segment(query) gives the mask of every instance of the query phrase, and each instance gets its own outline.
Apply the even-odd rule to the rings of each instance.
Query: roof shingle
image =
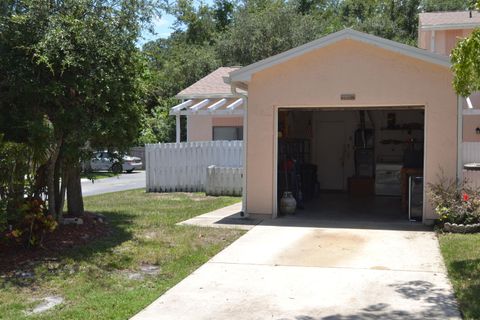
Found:
[[[480,12],[476,11],[472,11],[472,17],[470,18],[470,11],[455,11],[453,12],[428,12],[419,14],[419,21],[420,27],[436,26],[443,25],[456,25],[454,24],[463,25],[476,24],[480,25]]]
[[[183,98],[190,98],[201,95],[202,96],[212,95],[231,94],[231,89],[230,85],[225,83],[223,78],[228,77],[230,72],[239,69],[239,67],[220,67],[214,71],[178,93],[176,97]]]

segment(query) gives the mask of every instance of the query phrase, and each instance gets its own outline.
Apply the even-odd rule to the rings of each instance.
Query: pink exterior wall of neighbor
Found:
[[[187,141],[211,141],[213,138],[213,126],[224,126],[243,127],[243,117],[217,117],[205,115],[193,115],[191,116],[187,116]]]
[[[476,133],[476,128],[480,128],[480,115],[465,115],[463,118],[463,141],[466,142],[480,142],[480,135]]]
[[[204,115],[195,115],[193,116],[187,116],[187,141],[191,142],[192,141],[212,141],[212,116]]]
[[[455,46],[459,39],[464,38],[471,34],[474,29],[458,29],[454,30],[435,30],[435,51],[436,53],[448,56],[450,55],[451,51]],[[432,31],[428,30],[420,30],[418,38],[418,47],[426,50],[431,51],[431,37]]]
[[[213,117],[212,124],[214,126],[224,126],[229,127],[227,126],[238,127],[242,127],[243,125],[243,117],[215,117],[214,119]]]
[[[249,84],[247,168],[247,211],[252,214],[272,215],[274,208],[274,162],[274,142],[278,138],[275,129],[275,113],[276,107],[308,106],[313,107],[352,107],[425,106],[426,163],[425,178],[426,183],[436,182],[441,169],[447,177],[456,178],[457,165],[457,98],[451,87],[452,75],[449,69],[398,54],[370,45],[351,40],[344,40],[337,43],[311,52],[254,74]],[[356,101],[340,101],[341,93],[355,93]],[[428,203],[425,218],[434,220],[435,214]]]

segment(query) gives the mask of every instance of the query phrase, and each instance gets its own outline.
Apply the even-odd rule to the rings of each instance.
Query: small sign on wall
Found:
[[[348,94],[341,94],[341,100],[354,100],[356,99],[356,95],[352,93]]]

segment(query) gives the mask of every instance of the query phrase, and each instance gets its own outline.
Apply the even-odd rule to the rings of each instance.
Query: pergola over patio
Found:
[[[176,116],[176,142],[180,142],[181,131],[180,120],[180,116],[199,116],[203,115],[218,116],[243,116],[244,112],[243,107],[244,99],[235,95],[231,92],[231,88],[229,84],[225,83],[224,78],[229,76],[230,72],[238,69],[238,67],[221,67],[182,91],[175,96],[183,101],[170,109],[170,115]]]

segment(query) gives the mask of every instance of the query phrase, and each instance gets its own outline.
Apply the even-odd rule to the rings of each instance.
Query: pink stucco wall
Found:
[[[450,178],[456,177],[457,143],[457,100],[451,86],[452,76],[449,69],[387,51],[379,48],[352,40],[346,40],[311,52],[253,75],[249,85],[247,167],[247,212],[271,216],[274,210],[274,172],[276,172],[274,156],[274,146],[277,136],[275,129],[275,107],[362,107],[425,106],[426,155],[425,176],[426,184],[437,181],[441,169]],[[355,93],[356,101],[340,101],[341,93]],[[427,204],[426,219],[434,219],[435,215],[430,205]]]
[[[187,117],[187,141],[191,142],[192,141],[212,141],[212,116],[204,115],[192,115]]]
[[[464,38],[471,34],[474,29],[459,29],[457,30],[439,30],[435,31],[435,48],[434,52],[444,55],[449,56],[452,50],[455,46],[459,39]],[[432,31],[428,30],[420,30],[418,38],[418,46],[431,52],[431,39]]]
[[[213,126],[228,126],[239,127],[243,126],[243,117],[236,116],[232,117],[200,115],[193,115],[187,117],[187,141],[211,141],[213,138]]]

